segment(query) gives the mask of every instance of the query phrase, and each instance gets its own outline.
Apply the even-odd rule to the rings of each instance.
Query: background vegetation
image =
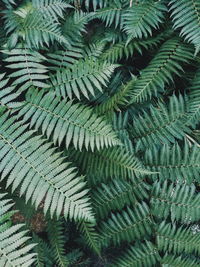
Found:
[[[191,267],[200,266],[200,195],[199,191],[200,177],[200,119],[200,0],[194,0],[70,0],[2,0],[0,4],[0,54],[1,60],[0,83],[0,179],[1,183],[0,204],[0,266],[36,266],[40,267],[59,266],[86,266],[125,267],[172,266]]]

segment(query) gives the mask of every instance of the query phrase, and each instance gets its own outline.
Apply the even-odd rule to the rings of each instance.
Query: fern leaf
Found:
[[[19,85],[20,87],[19,91],[23,91],[28,89],[28,88],[33,86],[41,88],[48,88],[49,86],[47,83],[43,82],[45,80],[49,78],[46,74],[48,71],[46,67],[42,63],[45,59],[46,58],[39,53],[35,51],[25,48],[15,48],[17,49],[7,50],[3,50],[2,52],[8,56],[5,60],[8,64],[9,65],[5,66],[13,71],[9,76],[16,79],[15,80],[13,84],[14,85]]]
[[[55,71],[69,68],[73,68],[73,65],[76,64],[79,59],[83,58],[83,52],[81,46],[76,46],[78,47],[71,47],[70,49],[62,50],[58,50],[53,53],[47,53],[48,61],[51,65],[52,66],[49,66],[50,69]]]
[[[100,256],[100,249],[99,238],[98,233],[97,233],[95,228],[95,224],[86,222],[80,222],[78,225],[78,227],[81,233],[83,238],[84,238],[84,242],[93,252],[99,256]]]
[[[101,224],[99,232],[102,237],[102,246],[106,247],[111,244],[118,245],[123,241],[130,242],[136,239],[135,238],[139,239],[148,235],[151,233],[151,221],[148,206],[144,203],[137,205],[134,209],[128,207],[126,211],[122,211],[121,213],[111,214],[111,217],[106,221],[101,222]]]
[[[13,205],[10,200],[4,199],[5,194],[0,194],[0,251],[0,266],[19,266],[23,267],[27,266],[33,266],[36,259],[35,254],[30,251],[34,248],[36,244],[32,244],[28,245],[27,240],[31,238],[26,236],[27,231],[23,230],[23,224],[19,224],[12,226],[10,222],[11,217],[14,211],[11,212],[10,210]]]
[[[66,219],[68,218],[77,220],[82,219],[94,221],[87,195],[88,190],[85,189],[85,183],[81,177],[77,178],[73,168],[69,167],[69,163],[63,163],[63,159],[60,155],[60,153],[54,153],[56,148],[50,148],[51,143],[44,143],[44,140],[39,136],[32,137],[32,131],[25,131],[28,126],[21,126],[21,122],[16,122],[16,117],[8,118],[8,114],[5,114],[0,117],[0,164],[1,180],[7,179],[7,187],[12,184],[12,193],[16,188],[20,187],[20,195],[25,195],[27,202],[30,198],[32,202],[37,208],[41,202],[44,202],[44,212],[50,211],[52,217],[55,213],[58,217],[63,213]]]
[[[200,30],[199,32],[200,24],[200,4],[198,0],[183,0],[179,1],[173,0],[169,2],[170,6],[170,10],[172,11],[171,15],[174,23],[174,29],[180,29],[180,36],[184,36],[185,40],[194,44],[196,48],[196,55],[200,50]]]
[[[19,93],[16,93],[16,89],[15,86],[9,86],[9,78],[5,78],[5,72],[4,74],[0,74],[0,105],[3,107],[12,108],[12,101],[16,99],[19,95]]]
[[[158,28],[160,23],[164,22],[164,12],[167,10],[165,6],[162,2],[163,1],[152,1],[151,0],[147,1],[138,3],[134,3],[123,16],[124,16],[124,23],[123,28],[126,33],[127,33],[128,37],[128,41],[129,41],[134,38],[138,38],[147,37],[152,34],[152,30]]]
[[[155,217],[167,219],[168,216],[170,216],[172,221],[179,220],[183,223],[188,223],[200,220],[200,215],[198,211],[200,207],[200,195],[195,193],[196,188],[193,184],[189,186],[184,184],[169,184],[166,180],[162,183],[159,181],[154,184],[151,195],[151,212]]]
[[[63,0],[33,0],[32,3],[33,7],[41,12],[41,14],[47,18],[51,18],[52,16],[57,22],[59,17],[64,18],[63,13],[66,8],[71,8],[72,6],[68,4]]]
[[[198,267],[199,265],[199,260],[193,257],[192,258],[188,257],[180,256],[178,257],[174,255],[170,254],[166,254],[161,261],[162,265],[162,266],[177,267],[181,267],[179,266],[186,267]]]
[[[101,184],[97,189],[92,192],[92,201],[95,213],[101,217],[99,218],[103,218],[107,216],[108,216],[109,212],[113,211],[114,210],[121,210],[127,205],[135,204],[138,200],[142,200],[147,197],[148,197],[147,191],[148,187],[149,186],[145,185],[143,181],[138,181],[138,183],[132,184],[129,183],[125,181],[117,179],[114,179],[113,181],[108,184]]]
[[[55,219],[53,220],[48,220],[47,231],[50,244],[52,249],[53,257],[56,263],[56,266],[61,267],[65,267],[69,266],[69,263],[65,254],[65,242],[64,229],[62,221],[56,221]]]
[[[124,149],[120,147],[115,147],[108,149],[104,149],[100,151],[88,152],[85,151],[81,152],[76,151],[76,152],[71,151],[67,154],[72,157],[72,158],[79,166],[83,173],[87,173],[91,178],[90,182],[95,184],[99,182],[104,182],[111,178],[115,178],[128,179],[135,181],[137,176],[143,176],[152,173],[145,170],[142,164],[134,154],[131,154]]]
[[[151,179],[159,179],[163,181],[166,179],[171,179],[169,180],[176,181],[181,180],[191,184],[196,181],[199,182],[200,164],[199,165],[200,159],[200,149],[194,145],[190,148],[186,142],[182,149],[178,144],[173,145],[172,147],[165,145],[160,148],[155,147],[146,151],[144,158],[145,163],[144,164],[148,170],[150,170],[155,173],[151,175]]]
[[[42,91],[38,92],[36,91],[30,91],[26,99],[25,105],[19,110],[19,116],[24,115],[24,121],[31,120],[31,128],[33,125],[37,129],[41,126],[42,133],[47,135],[48,137],[53,134],[54,143],[58,143],[61,144],[65,140],[66,148],[73,142],[74,147],[81,150],[83,146],[87,149],[90,147],[92,152],[96,146],[97,149],[121,144],[111,126],[102,118],[93,113],[91,109],[81,104],[75,104],[71,101],[62,100],[53,93],[51,92],[46,94]]]
[[[159,251],[166,251],[171,252],[175,254],[179,254],[183,252],[187,254],[193,253],[193,252],[198,255],[200,255],[200,233],[198,233],[194,234],[190,228],[186,228],[182,227],[177,228],[175,224],[171,225],[172,224],[167,224],[163,221],[159,226],[157,233],[156,241],[157,245]]]
[[[160,261],[160,257],[156,248],[151,242],[146,241],[144,244],[140,244],[140,246],[130,246],[119,258],[115,260],[113,265],[110,266],[113,267],[135,267],[133,266],[141,267],[146,266],[144,267],[156,266]]]
[[[62,71],[58,71],[56,75],[51,77],[51,89],[55,90],[56,94],[61,96],[65,98],[67,95],[70,99],[75,95],[79,100],[82,95],[89,99],[89,95],[95,96],[95,87],[102,93],[102,87],[106,85],[108,81],[116,66],[109,63],[103,62],[98,62],[91,60],[87,61],[81,60],[76,63],[71,69]]]
[[[153,95],[157,95],[158,93],[163,91],[166,84],[173,80],[173,74],[179,75],[183,70],[180,64],[187,63],[193,59],[193,51],[190,46],[184,44],[181,40],[177,38],[173,38],[165,42],[161,47],[159,51],[147,67],[143,70],[132,91],[131,101],[129,101],[133,103],[138,102],[143,102],[147,100],[152,98]]]
[[[200,90],[199,92],[200,84],[200,69],[198,69],[190,87],[189,88],[190,92],[189,93],[189,114],[188,123],[189,125],[193,125],[199,122],[200,112]]]
[[[143,113],[133,117],[133,127],[130,129],[133,137],[135,140],[137,149],[144,149],[150,147],[154,144],[166,144],[175,143],[177,139],[182,140],[185,136],[186,133],[190,133],[191,129],[186,125],[187,119],[187,114],[188,108],[186,99],[181,96],[177,97],[174,94],[170,99],[168,105],[160,102],[157,107],[151,106],[149,110],[143,112]]]

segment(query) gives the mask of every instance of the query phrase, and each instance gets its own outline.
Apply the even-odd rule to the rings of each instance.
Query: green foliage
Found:
[[[0,4],[0,58],[1,62],[0,81],[0,207],[0,267],[56,267],[86,267],[109,266],[124,267],[177,266],[194,267],[199,266],[200,258],[200,120],[200,60],[199,56],[200,46],[200,5],[199,0],[44,0],[3,0]],[[30,233],[28,238],[27,229]]]
[[[130,9],[124,14],[124,29],[129,37],[128,36],[128,40],[130,40],[134,38],[138,38],[147,37],[152,34],[152,30],[158,28],[160,23],[164,20],[164,16],[163,12],[167,10],[165,6],[162,2],[163,1],[153,1],[149,0],[151,1],[147,1],[143,2],[141,1],[138,3],[134,3]]]
[[[190,148],[187,142],[182,148],[177,143],[171,147],[172,146],[165,145],[159,148],[153,147],[152,150],[148,149],[145,154],[145,164],[146,168],[154,172],[151,176],[154,180],[158,178],[162,180],[169,179],[175,181],[179,181],[190,183],[194,183],[195,181],[199,182],[199,178],[200,166],[199,162],[200,152],[199,147],[194,145]]]
[[[27,266],[31,266],[35,261],[35,253],[31,252],[33,248],[36,244],[32,244],[28,245],[27,240],[31,238],[27,236],[26,237],[27,231],[23,229],[23,224],[12,225],[11,221],[11,217],[15,211],[10,211],[13,204],[10,200],[4,198],[5,194],[0,193],[0,241],[1,239],[0,246],[0,266],[20,266],[24,267]]]
[[[146,266],[155,266],[158,262],[160,259],[160,257],[156,248],[151,242],[146,242],[145,244],[141,244],[141,246],[130,246],[123,254],[123,255],[118,258],[112,266],[115,267],[120,267],[139,266],[137,267]]]
[[[24,121],[31,119],[30,126],[35,126],[37,130],[40,126],[42,129],[42,133],[46,134],[48,138],[53,133],[53,142],[61,144],[65,138],[66,149],[67,149],[72,141],[75,148],[81,150],[84,144],[86,149],[91,148],[92,152],[96,146],[99,149],[120,144],[118,139],[111,126],[107,124],[103,117],[99,117],[95,114],[92,114],[92,110],[86,106],[78,104],[73,104],[73,101],[60,100],[60,97],[56,97],[54,93],[51,92],[46,94],[42,90],[39,92],[30,90],[29,94],[27,94],[25,105],[19,110],[19,116],[24,115]]]
[[[189,186],[184,184],[173,184],[175,183],[168,184],[166,180],[163,183],[159,181],[154,184],[151,195],[151,211],[154,216],[160,218],[166,218],[170,215],[172,221],[179,220],[184,223],[188,223],[200,220],[200,217],[198,211],[200,204],[200,195],[195,192],[196,188],[193,184]]]
[[[177,1],[174,0],[170,1],[170,7],[172,19],[174,23],[174,28],[180,30],[180,36],[184,36],[185,40],[194,44],[196,48],[196,52],[197,54],[200,50],[200,34],[199,30],[200,24],[200,4],[198,0],[185,0]]]

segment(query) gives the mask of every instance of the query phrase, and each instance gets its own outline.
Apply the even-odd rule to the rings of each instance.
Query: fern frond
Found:
[[[199,182],[200,166],[200,148],[194,145],[190,148],[187,143],[181,148],[177,143],[171,147],[167,145],[163,145],[160,149],[155,147],[146,151],[144,158],[144,164],[147,169],[157,173],[151,175],[151,179],[159,179],[163,181],[166,179],[169,179],[173,181],[177,181],[180,180],[185,181],[191,184],[196,181]]]
[[[30,120],[30,127],[34,126],[37,130],[41,126],[42,133],[47,135],[49,137],[53,134],[53,142],[61,144],[64,140],[67,148],[73,142],[74,147],[81,150],[83,146],[87,149],[89,148],[93,151],[95,147],[98,149],[121,144],[117,137],[110,124],[108,124],[103,117],[99,117],[93,113],[91,109],[81,104],[75,104],[71,101],[61,100],[60,97],[56,97],[54,93],[50,92],[46,94],[42,90],[39,92],[35,91],[29,91],[26,98],[25,105],[19,110],[19,116],[23,115],[24,121]]]
[[[189,186],[184,184],[169,184],[166,179],[162,184],[160,181],[154,183],[151,195],[151,210],[152,214],[156,217],[166,219],[169,215],[172,221],[179,220],[183,223],[188,223],[200,220],[200,215],[198,211],[200,207],[200,195],[195,192],[197,188],[193,184]]]
[[[19,93],[16,93],[16,89],[15,86],[9,86],[10,80],[9,82],[9,78],[5,78],[5,72],[4,74],[0,74],[0,105],[3,107],[12,108],[12,101],[16,99],[19,95]]]
[[[152,224],[149,212],[149,209],[145,203],[141,203],[143,204],[139,204],[134,208],[127,208],[127,211],[122,211],[121,213],[111,214],[111,217],[106,221],[101,222],[100,228],[99,232],[102,238],[102,244],[104,248],[111,244],[118,245],[123,241],[130,242],[136,239],[135,238],[139,239],[147,236],[152,232],[151,226]]]
[[[200,89],[199,91],[200,85],[200,69],[198,69],[193,80],[191,85],[189,88],[190,91],[188,95],[189,95],[189,114],[188,123],[189,125],[193,125],[199,122],[200,112]]]
[[[199,267],[199,260],[193,257],[188,257],[180,256],[178,257],[174,255],[170,254],[166,254],[161,261],[162,265],[162,266],[175,267]]]
[[[189,45],[185,44],[181,40],[177,38],[173,38],[165,42],[161,47],[159,51],[147,67],[142,71],[141,75],[138,79],[132,91],[131,101],[132,103],[137,102],[143,102],[152,98],[153,95],[157,95],[158,93],[163,91],[166,84],[173,80],[173,74],[179,75],[183,70],[181,66],[182,64],[187,63],[193,59],[193,50]]]
[[[81,152],[75,151],[77,152],[70,151],[69,154],[83,172],[88,174],[92,179],[90,182],[95,184],[99,182],[104,182],[111,178],[131,179],[135,182],[136,176],[143,176],[152,173],[145,170],[142,164],[135,155],[128,152],[123,148],[119,147],[116,147],[108,149],[104,149],[100,151],[88,152],[85,151]]]
[[[67,218],[78,220],[79,219],[84,219],[90,221],[94,220],[87,194],[88,190],[84,188],[85,184],[82,177],[77,177],[73,167],[69,167],[69,163],[63,163],[63,159],[60,155],[60,153],[54,153],[56,148],[50,148],[52,143],[44,143],[44,140],[39,136],[32,136],[32,131],[26,131],[27,125],[22,127],[21,122],[16,122],[16,117],[8,118],[8,113],[6,113],[0,117],[0,164],[1,180],[7,179],[7,187],[12,184],[12,193],[16,188],[20,187],[20,195],[24,194],[27,202],[30,198],[32,203],[37,207],[39,206],[41,202],[44,202],[44,212],[50,211],[51,217],[55,214],[59,217],[62,213]]]
[[[190,228],[179,227],[179,228],[174,224],[167,224],[163,221],[159,226],[157,232],[156,241],[158,250],[171,253],[179,254],[183,252],[187,254],[193,253],[193,251],[196,255],[200,255],[200,233],[198,233],[194,234]]]
[[[57,22],[59,17],[63,18],[64,17],[63,14],[65,9],[68,8],[72,8],[72,6],[68,4],[63,0],[32,0],[32,2],[33,8],[37,9],[44,17],[49,19],[54,18]]]
[[[122,180],[116,179],[113,180],[113,181],[107,184],[103,184],[99,185],[97,189],[93,191],[92,192],[92,201],[95,213],[102,218],[108,216],[109,212],[113,211],[114,210],[122,210],[125,206],[126,205],[130,205],[134,204],[139,200],[143,200],[143,199],[148,197],[147,191],[148,187],[143,181],[138,181],[138,183],[133,184]]]
[[[99,256],[100,256],[100,250],[101,250],[99,242],[100,237],[98,235],[95,228],[95,224],[86,222],[80,222],[78,225],[78,227],[81,233],[84,240],[84,243],[94,252]]]
[[[166,32],[155,37],[153,37],[143,40],[136,39],[131,41],[127,44],[126,45],[126,41],[123,41],[119,43],[114,44],[106,50],[105,51],[102,55],[102,59],[109,61],[107,62],[115,63],[124,58],[128,59],[134,55],[134,53],[138,52],[143,55],[143,50],[146,50],[151,49],[156,47],[165,39],[168,34]]]
[[[83,51],[81,47],[77,46],[78,47],[71,47],[70,49],[62,50],[57,50],[52,53],[49,53],[47,54],[48,62],[52,65],[48,68],[55,71],[69,68],[73,68],[73,65],[76,64],[79,59],[83,58]]]
[[[130,128],[133,137],[136,144],[137,149],[141,148],[144,149],[150,147],[154,144],[166,144],[175,143],[177,139],[182,140],[185,136],[186,133],[190,133],[191,129],[186,125],[187,119],[187,114],[188,108],[186,99],[180,95],[177,98],[174,94],[169,100],[168,104],[159,102],[157,106],[151,106],[149,110],[145,111],[138,115],[133,117],[133,127]]]
[[[44,56],[37,52],[36,51],[25,48],[15,48],[17,49],[7,50],[2,50],[2,52],[8,56],[4,61],[8,63],[6,67],[12,70],[12,72],[9,76],[12,78],[16,78],[12,85],[18,85],[20,86],[19,91],[23,91],[28,89],[28,88],[33,86],[41,88],[47,88],[50,86],[46,83],[42,81],[49,79],[47,78],[49,78],[47,74],[46,74],[48,71],[47,67],[42,64],[42,62],[46,60]]]
[[[118,26],[121,27],[123,22],[122,11],[122,6],[120,4],[117,6],[114,1],[113,5],[111,2],[111,5],[108,7],[103,8],[99,10],[97,10],[94,16],[94,18],[97,18],[105,22],[106,27],[110,27],[113,23],[116,29]]]
[[[60,219],[60,221],[58,221],[54,219],[52,220],[48,220],[47,230],[48,236],[49,241],[52,249],[53,257],[56,263],[56,266],[60,267],[64,267],[69,266],[69,263],[65,254],[65,240],[63,223]]]
[[[158,253],[157,249],[151,242],[147,241],[143,244],[141,242],[140,246],[131,246],[118,258],[113,262],[115,263],[110,266],[113,267],[135,267],[133,266],[141,267],[146,266],[144,267],[156,266],[160,261],[160,257]]]
[[[154,1],[150,0],[148,1],[144,1],[146,2],[141,1],[138,3],[133,3],[132,7],[128,9],[128,11],[123,15],[124,19],[123,30],[127,33],[128,37],[128,41],[132,40],[134,38],[140,38],[147,37],[152,34],[152,30],[158,28],[160,23],[164,22],[164,13],[167,9],[165,5],[160,1]]]
[[[33,241],[37,243],[37,245],[34,249],[34,250],[36,254],[36,266],[39,267],[50,267],[54,264],[53,263],[52,251],[46,242],[42,240],[39,236],[33,233],[32,236]]]
[[[180,0],[182,1],[171,0],[169,4],[170,6],[170,10],[172,11],[171,15],[174,23],[174,29],[180,29],[180,36],[183,36],[185,39],[187,41],[194,44],[196,48],[196,55],[200,50],[200,29],[199,31],[200,25],[200,2],[197,0]]]
[[[102,87],[107,85],[109,79],[117,66],[106,62],[99,62],[91,60],[80,60],[70,69],[62,71],[58,71],[56,75],[51,77],[51,89],[55,90],[56,94],[61,96],[65,98],[67,95],[70,99],[75,96],[80,100],[81,95],[85,96],[88,99],[90,95],[95,96],[95,88],[102,92]]]
[[[93,18],[94,14],[93,12],[86,13],[81,11],[75,11],[75,12],[68,15],[66,19],[64,24],[62,26],[62,31],[65,38],[72,46],[76,46],[76,44],[83,41],[83,37],[82,34],[87,32],[86,27],[87,25],[90,21]]]
[[[4,199],[5,194],[0,194],[0,251],[0,266],[19,266],[23,267],[27,266],[33,266],[36,260],[35,253],[30,252],[34,248],[36,244],[27,245],[27,241],[31,238],[26,235],[27,231],[23,230],[23,224],[19,224],[12,226],[10,221],[14,211],[9,211],[13,205],[10,200]]]

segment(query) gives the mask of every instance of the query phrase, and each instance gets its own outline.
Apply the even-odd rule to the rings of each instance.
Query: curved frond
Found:
[[[136,239],[140,239],[147,236],[151,233],[152,229],[151,228],[152,224],[150,216],[149,209],[145,203],[139,204],[134,208],[127,208],[127,211],[123,210],[121,213],[111,214],[111,217],[106,221],[102,221],[100,227],[99,234],[100,232],[103,247],[106,247],[111,244],[118,245],[123,241],[130,242]]]
[[[177,1],[175,0],[171,0],[169,4],[170,4],[170,9],[172,12],[171,14],[175,29],[180,29],[180,36],[184,36],[185,40],[194,44],[196,48],[196,52],[197,54],[200,50],[200,29],[199,31],[200,25],[200,4],[199,0],[181,0]]]
[[[12,108],[12,101],[16,99],[19,95],[19,93],[16,93],[16,89],[15,86],[9,86],[9,78],[7,78],[5,77],[5,73],[1,74],[0,75],[0,105],[3,107]]]
[[[35,253],[30,252],[37,244],[32,244],[28,245],[26,241],[30,239],[30,237],[26,236],[27,231],[23,229],[24,224],[11,225],[11,216],[16,212],[10,210],[13,205],[10,200],[4,199],[5,194],[0,194],[0,266],[4,267],[5,266],[11,266],[15,267],[19,266],[24,267],[33,266],[36,260]]]
[[[81,233],[84,240],[84,242],[93,252],[99,256],[100,256],[100,247],[99,240],[100,238],[97,232],[96,233],[95,225],[94,223],[82,222],[81,221],[78,225],[78,227]]]
[[[5,60],[8,64],[6,67],[12,70],[12,73],[8,76],[15,79],[15,80],[12,85],[18,85],[20,86],[19,90],[22,91],[26,90],[32,86],[38,87],[41,88],[47,88],[50,86],[46,83],[42,81],[49,79],[47,78],[49,78],[47,74],[48,70],[47,67],[42,64],[42,62],[46,60],[45,57],[36,51],[28,49],[29,48],[14,48],[16,49],[8,50],[2,50],[2,52],[8,56]]]
[[[152,34],[152,30],[158,28],[160,23],[164,21],[164,13],[167,9],[164,4],[160,1],[154,1],[151,0],[147,1],[140,1],[139,3],[135,2],[132,5],[125,13],[123,16],[124,18],[124,23],[123,28],[126,33],[127,33],[129,41],[134,38],[138,38],[147,37]]]
[[[147,169],[155,173],[151,175],[151,179],[159,179],[163,181],[166,179],[169,179],[173,181],[185,181],[191,184],[196,181],[198,182],[200,181],[199,177],[200,171],[200,148],[194,145],[190,148],[187,143],[181,148],[177,143],[171,147],[167,145],[163,145],[162,147],[158,148],[155,147],[146,151],[144,158],[144,164]]]
[[[68,4],[63,0],[32,0],[32,4],[35,9],[39,10],[39,11],[44,17],[49,18],[47,19],[54,18],[57,22],[59,17],[63,18],[64,17],[63,14],[65,9],[67,8],[71,8],[72,6]]]
[[[183,223],[188,223],[200,220],[200,216],[199,212],[200,206],[200,194],[196,193],[196,188],[193,184],[189,186],[184,184],[175,184],[173,183],[169,184],[166,179],[163,183],[159,181],[154,183],[151,195],[151,210],[152,214],[156,217],[166,219],[169,215],[172,221],[179,220]]]
[[[19,116],[23,115],[24,121],[30,120],[30,127],[34,126],[37,130],[41,126],[42,133],[47,135],[48,139],[52,135],[54,143],[58,143],[61,144],[64,140],[67,149],[71,142],[76,149],[82,149],[83,145],[86,149],[91,148],[92,152],[96,148],[98,149],[121,144],[117,137],[110,124],[102,117],[97,116],[90,108],[81,104],[73,104],[73,101],[61,100],[60,97],[56,97],[54,93],[50,92],[46,94],[42,90],[39,92],[35,91],[30,91],[27,95],[25,105],[19,110]]]
[[[200,114],[200,89],[199,91],[200,85],[200,69],[198,69],[193,80],[191,85],[189,88],[190,91],[188,95],[189,95],[189,113],[188,124],[191,125],[195,124],[199,122]]]
[[[179,228],[174,224],[167,224],[163,221],[159,226],[157,232],[156,241],[158,250],[161,251],[166,251],[171,252],[177,254],[179,254],[183,252],[189,254],[194,252],[195,254],[200,255],[200,233],[198,233],[194,234],[190,228],[179,227]]]
[[[59,217],[63,213],[65,218],[76,219],[74,220],[84,219],[90,221],[94,220],[87,194],[88,190],[85,187],[85,183],[82,177],[77,177],[73,167],[69,167],[69,163],[63,163],[63,159],[60,154],[55,152],[55,148],[51,148],[52,143],[44,143],[44,140],[39,136],[32,136],[32,131],[25,131],[28,125],[22,126],[20,122],[16,122],[16,117],[8,118],[8,114],[5,114],[0,117],[0,164],[1,180],[6,179],[7,187],[12,184],[12,191],[20,187],[20,195],[25,195],[27,202],[30,198],[33,205],[34,204],[37,208],[44,201],[44,212],[49,211],[52,217],[55,213]]]
[[[147,241],[143,244],[140,244],[140,246],[131,246],[118,258],[113,262],[115,263],[110,266],[113,267],[135,267],[133,266],[141,267],[146,266],[144,267],[156,266],[160,261],[160,257],[158,253],[157,249],[151,242]]]
[[[174,94],[170,99],[168,104],[160,102],[157,106],[151,106],[149,110],[144,111],[140,114],[133,117],[133,125],[130,129],[133,138],[136,143],[137,149],[144,149],[150,147],[154,144],[166,144],[175,143],[177,139],[181,140],[185,137],[186,133],[190,133],[191,129],[186,125],[188,112],[188,108],[186,99],[180,95],[177,98]]]
[[[193,257],[187,257],[181,256],[177,257],[176,255],[170,254],[166,254],[161,261],[161,262],[163,266],[178,267],[199,267],[199,259],[197,259]]]
[[[58,221],[54,219],[55,220],[48,220],[47,231],[50,244],[52,249],[53,257],[58,267],[65,267],[70,265],[66,256],[65,249],[65,243],[66,237],[64,234],[64,229],[62,221]]]
[[[135,155],[128,152],[122,147],[115,147],[108,149],[104,149],[100,151],[88,152],[85,151],[81,152],[75,151],[77,152],[70,151],[69,156],[71,156],[73,159],[79,166],[82,171],[90,176],[92,180],[90,182],[95,184],[99,182],[107,181],[108,179],[113,178],[129,179],[135,181],[136,177],[151,174],[151,172],[145,169],[142,164],[139,160]]]
[[[114,210],[121,210],[127,205],[135,204],[138,200],[141,200],[148,197],[147,191],[148,187],[143,181],[139,181],[136,183],[129,183],[125,181],[118,179],[114,179],[113,181],[107,184],[103,184],[97,186],[99,187],[96,190],[92,191],[92,201],[95,213],[102,218],[108,216],[109,212],[113,211]]]
[[[179,75],[183,70],[181,64],[187,63],[193,59],[193,49],[188,45],[183,43],[181,39],[175,38],[168,40],[163,44],[158,52],[146,68],[142,71],[141,75],[138,79],[132,91],[131,101],[132,103],[137,102],[143,102],[152,98],[153,95],[157,95],[158,93],[163,91],[166,84],[173,80],[173,74]]]
[[[58,70],[56,75],[51,77],[51,88],[55,91],[57,95],[64,97],[69,97],[70,99],[75,96],[80,99],[81,95],[85,96],[88,99],[90,95],[95,96],[95,89],[102,91],[103,86],[106,86],[108,81],[116,67],[117,66],[106,62],[99,62],[91,60],[80,60],[69,69],[61,71]]]

